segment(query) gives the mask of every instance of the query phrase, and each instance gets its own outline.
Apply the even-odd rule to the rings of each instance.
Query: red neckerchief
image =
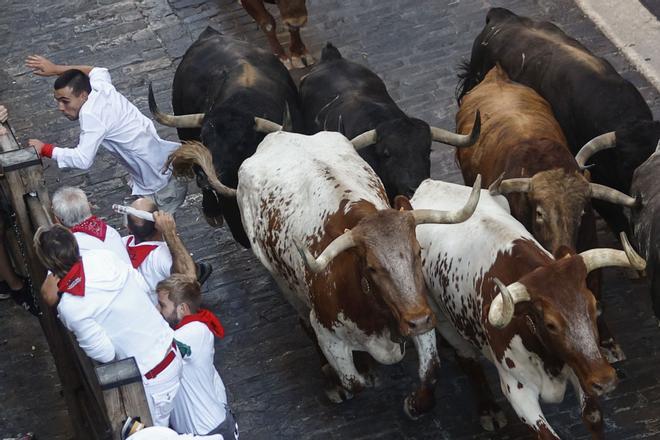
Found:
[[[107,224],[101,219],[95,216],[92,216],[87,219],[76,225],[71,228],[71,232],[80,232],[85,233],[99,239],[99,240],[104,241],[106,236]]]
[[[84,296],[85,292],[85,279],[84,268],[81,260],[77,261],[69,271],[58,283],[58,288],[60,292],[67,293],[77,296]]]
[[[133,236],[129,236],[126,245],[126,249],[133,267],[137,269],[152,251],[158,247],[158,245],[144,245],[146,244],[132,246],[130,245],[134,238]]]
[[[175,329],[178,329],[187,324],[191,322],[198,321],[204,323],[215,336],[220,338],[224,338],[224,329],[221,324],[218,318],[209,310],[200,308],[197,313],[185,316],[177,325]]]

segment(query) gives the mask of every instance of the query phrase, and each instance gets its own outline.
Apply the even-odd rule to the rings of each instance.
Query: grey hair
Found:
[[[88,200],[84,192],[80,188],[64,186],[55,191],[52,197],[52,209],[54,214],[65,227],[70,228],[80,223],[88,218],[92,215]]]

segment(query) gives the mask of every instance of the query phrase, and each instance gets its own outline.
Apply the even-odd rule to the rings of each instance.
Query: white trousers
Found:
[[[152,379],[146,379],[143,375],[143,382],[146,396],[154,426],[169,426],[170,414],[174,406],[174,400],[179,389],[182,369],[182,360],[178,350],[175,350],[175,358],[162,372]]]

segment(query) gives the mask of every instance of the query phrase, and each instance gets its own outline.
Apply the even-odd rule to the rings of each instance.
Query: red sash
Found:
[[[77,296],[84,296],[85,292],[85,277],[83,265],[81,260],[80,260],[74,264],[70,270],[58,283],[58,288],[60,292],[67,293]]]
[[[137,269],[152,251],[158,247],[158,245],[145,245],[147,244],[131,246],[130,245],[134,238],[133,236],[129,236],[126,245],[126,249],[133,267]]]
[[[198,321],[204,323],[215,336],[220,338],[224,338],[224,329],[221,324],[218,318],[209,310],[200,308],[197,313],[185,316],[176,327],[176,330],[187,324],[191,322]]]
[[[104,241],[106,236],[107,224],[101,219],[95,216],[89,217],[89,218],[74,226],[70,229],[72,233],[76,232],[80,232],[85,233],[98,239]]]

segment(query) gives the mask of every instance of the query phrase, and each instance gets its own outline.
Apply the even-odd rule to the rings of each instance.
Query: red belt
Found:
[[[146,379],[152,379],[156,377],[169,366],[176,356],[175,352],[176,348],[176,344],[172,341],[172,347],[163,360],[159,363],[152,369],[145,374]]]

